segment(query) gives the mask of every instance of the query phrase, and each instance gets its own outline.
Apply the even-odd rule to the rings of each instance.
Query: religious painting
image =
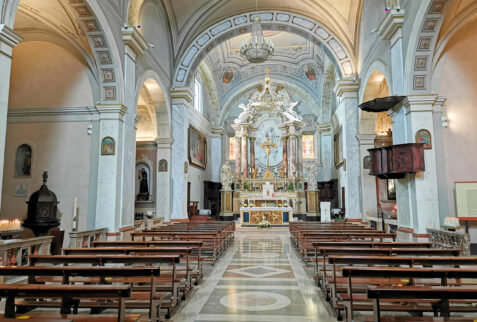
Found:
[[[334,138],[334,157],[335,167],[338,168],[342,166],[343,164],[343,143],[342,134],[342,130],[341,128],[335,133]]]
[[[158,171],[161,172],[167,172],[168,170],[168,164],[167,160],[163,159],[162,158],[159,162]]]
[[[416,132],[416,143],[420,143],[424,144],[424,149],[432,149],[432,140],[431,135],[429,131],[425,129],[421,129]]]
[[[32,155],[32,150],[30,146],[26,144],[23,144],[18,147],[16,155],[15,166],[15,177],[19,178],[26,177],[31,177]]]
[[[114,155],[115,153],[115,142],[113,138],[109,137],[106,137],[102,140],[101,145],[101,155]]]
[[[305,74],[307,77],[309,79],[313,81],[314,80],[316,80],[316,72],[314,68],[310,65],[309,65],[306,67]]]
[[[205,135],[192,126],[189,126],[189,147],[188,151],[189,163],[193,166],[203,169],[207,168],[206,167],[207,161],[207,141]]]
[[[149,166],[145,163],[141,162],[136,164],[136,171],[137,175],[136,180],[136,201],[150,201],[150,170]]]
[[[234,76],[234,74],[233,70],[229,69],[223,73],[223,74],[222,78],[223,82],[227,84],[231,82]]]
[[[372,161],[371,156],[368,155],[363,158],[363,168],[366,169],[371,169]]]

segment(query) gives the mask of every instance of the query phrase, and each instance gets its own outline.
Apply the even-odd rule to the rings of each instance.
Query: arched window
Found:
[[[236,150],[235,148],[236,140],[235,136],[231,136],[230,138],[229,136],[229,155],[228,159],[231,160],[235,160],[236,156]]]
[[[32,149],[29,145],[25,144],[23,144],[18,147],[16,155],[15,166],[15,177],[30,177],[31,175],[32,161]]]
[[[314,136],[312,135],[303,135],[302,138],[302,143],[303,159],[313,159],[314,157]]]

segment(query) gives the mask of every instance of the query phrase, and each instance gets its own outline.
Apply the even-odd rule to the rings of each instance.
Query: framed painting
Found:
[[[111,137],[105,137],[101,142],[101,155],[115,155],[115,140]]]
[[[159,162],[158,171],[161,172],[167,172],[168,170],[168,164],[167,160],[163,159],[162,158]]]
[[[363,168],[366,169],[371,169],[371,167],[372,161],[371,156],[368,155],[363,158]]]
[[[416,132],[416,139],[415,137],[416,143],[420,143],[424,144],[424,149],[432,149],[432,141],[431,134],[428,130],[424,129],[421,129]]]
[[[17,149],[16,157],[15,162],[15,177],[18,178],[27,177],[31,177],[32,157],[32,149],[29,145],[25,144],[21,144]]]
[[[343,166],[344,161],[343,160],[343,144],[342,133],[342,129],[340,128],[334,135],[334,157],[335,167],[338,168],[342,166]]]
[[[207,141],[205,135],[203,134],[193,126],[189,126],[188,150],[188,156],[190,165],[203,169],[205,169],[207,164]]]

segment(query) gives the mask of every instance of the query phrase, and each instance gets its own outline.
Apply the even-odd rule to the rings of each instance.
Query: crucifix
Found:
[[[277,146],[276,144],[272,143],[270,137],[267,137],[267,139],[264,143],[260,144],[260,147],[264,150],[267,155],[267,170],[263,176],[265,178],[274,178],[274,176],[269,167],[269,160],[271,149]]]

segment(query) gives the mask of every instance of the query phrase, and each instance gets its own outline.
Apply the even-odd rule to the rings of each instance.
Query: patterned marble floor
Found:
[[[184,305],[173,317],[173,321],[201,322],[210,321],[291,321],[295,322],[308,321],[337,321],[329,307],[315,287],[312,279],[307,276],[302,263],[290,247],[288,231],[273,230],[253,232],[250,231],[237,232],[234,243]]]

